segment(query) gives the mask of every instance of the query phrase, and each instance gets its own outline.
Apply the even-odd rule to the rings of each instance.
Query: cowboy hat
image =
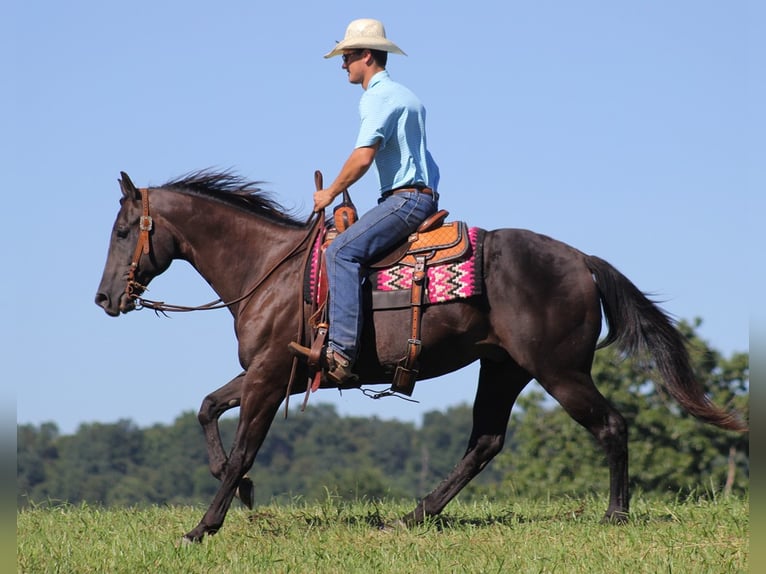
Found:
[[[377,50],[406,55],[401,49],[392,42],[386,38],[384,26],[380,21],[373,19],[358,19],[353,21],[348,25],[344,39],[336,44],[333,50],[323,57],[328,58],[342,54],[344,50],[355,49],[364,49]]]

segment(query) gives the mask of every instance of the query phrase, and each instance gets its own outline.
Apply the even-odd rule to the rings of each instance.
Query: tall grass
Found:
[[[730,497],[718,499],[700,498],[664,501],[639,497],[634,498],[631,519],[624,527],[599,524],[606,502],[597,499],[468,503],[453,502],[443,515],[414,528],[381,528],[412,509],[412,503],[391,502],[375,503],[367,502],[345,503],[329,498],[322,504],[271,505],[250,512],[241,508],[232,509],[221,532],[199,544],[178,544],[182,534],[196,525],[204,510],[197,507],[153,507],[145,509],[103,509],[84,505],[26,509],[17,514],[17,572],[118,573],[124,572],[191,573],[299,572],[324,573],[408,573],[497,572],[546,573],[687,572],[697,574],[748,571],[749,500]]]

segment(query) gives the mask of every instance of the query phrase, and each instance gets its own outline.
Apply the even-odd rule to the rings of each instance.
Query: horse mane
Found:
[[[269,219],[276,222],[293,226],[304,226],[304,222],[299,221],[296,217],[282,206],[259,186],[264,182],[250,181],[230,171],[216,171],[205,169],[185,174],[178,178],[159,186],[161,188],[187,194],[203,196]]]

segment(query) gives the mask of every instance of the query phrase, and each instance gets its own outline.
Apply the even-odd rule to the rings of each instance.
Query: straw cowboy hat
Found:
[[[323,57],[328,58],[342,54],[344,50],[355,49],[362,49],[379,50],[399,54],[406,55],[401,49],[392,42],[386,38],[385,30],[382,22],[374,19],[358,19],[351,22],[346,29],[345,38],[341,41],[337,43],[333,50]]]

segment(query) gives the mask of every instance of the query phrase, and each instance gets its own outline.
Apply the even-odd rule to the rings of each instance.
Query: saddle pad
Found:
[[[469,228],[467,232],[468,238],[468,245],[463,256],[447,263],[428,264],[425,299],[426,303],[436,303],[474,296],[482,293],[483,278],[482,273],[482,247],[484,230],[477,228]],[[367,278],[367,288],[372,285],[373,309],[388,309],[410,306],[410,293],[412,282],[413,266],[401,262],[381,269],[375,269]],[[322,238],[318,238],[312,250],[312,255],[307,262],[303,284],[304,301],[308,304],[315,300],[319,269],[319,252]]]
[[[446,263],[428,265],[425,298],[427,303],[438,303],[475,296],[481,294],[483,285],[482,270],[483,266],[482,257],[483,229],[471,227],[468,231],[469,249],[461,259]],[[400,263],[375,272],[369,277],[373,292],[373,308],[378,309],[408,307],[410,303],[409,295],[412,284],[413,267]]]

